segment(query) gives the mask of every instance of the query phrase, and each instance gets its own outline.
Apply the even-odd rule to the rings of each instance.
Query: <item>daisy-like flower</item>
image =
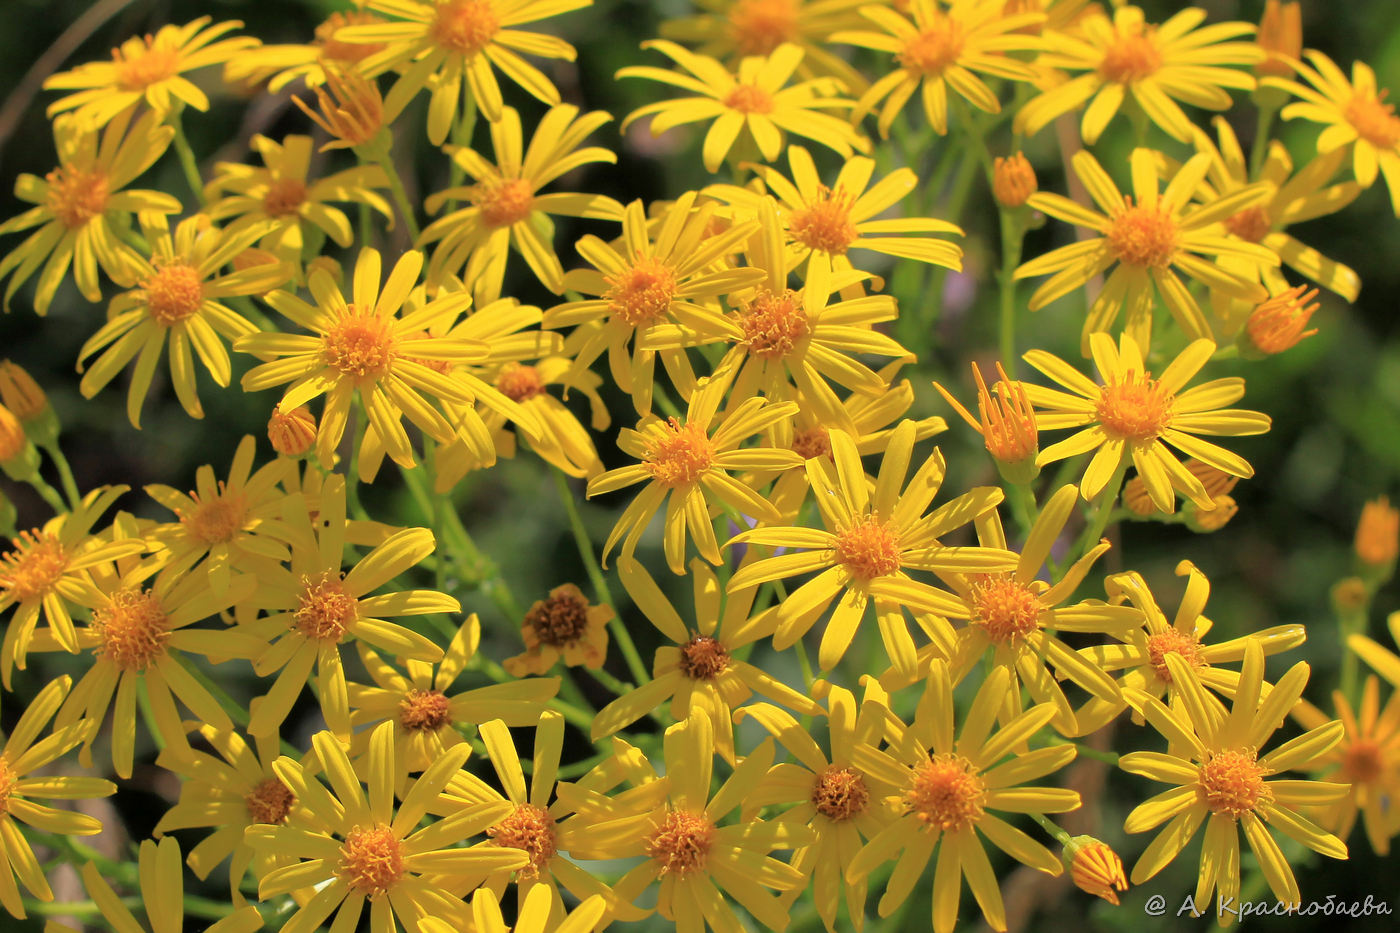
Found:
[[[857,744],[878,745],[885,722],[880,703],[867,703],[858,710],[854,696],[844,688],[819,682],[813,690],[825,690],[831,749],[830,761],[812,736],[789,713],[767,703],[753,703],[735,712],[736,722],[752,718],[777,739],[796,760],[773,766],[744,804],[748,812],[769,805],[796,804],[779,818],[808,826],[815,841],[794,851],[791,864],[812,879],[810,888],[818,912],[829,932],[835,933],[837,911],[844,896],[855,930],[862,929],[867,888],[864,878],[847,880],[846,870],[865,840],[876,837],[895,814],[883,801],[898,793],[899,788],[883,783],[854,764],[853,753]],[[866,680],[866,698],[885,699],[876,681]],[[784,894],[785,899],[794,900],[801,891]]]
[[[401,72],[385,103],[396,112],[426,87],[431,91],[427,125],[429,140],[436,146],[444,143],[458,114],[463,90],[492,124],[501,120],[506,110],[493,66],[546,105],[560,105],[560,95],[548,77],[516,53],[572,61],[576,54],[573,46],[554,36],[512,28],[592,5],[588,0],[369,0],[365,8],[396,18],[388,23],[349,25],[336,31],[334,39],[349,43],[383,43],[383,50],[361,61],[358,68],[370,78],[391,70]]]
[[[239,163],[217,163],[214,178],[205,187],[206,213],[214,222],[235,218],[227,227],[230,233],[254,225],[263,230],[258,246],[299,267],[309,237],[318,231],[342,247],[350,247],[353,237],[352,225],[343,211],[326,203],[330,201],[351,202],[371,206],[392,223],[394,214],[392,207],[375,189],[388,188],[388,180],[381,166],[364,164],[313,180],[308,179],[313,142],[309,136],[288,135],[279,143],[260,134],[253,137],[252,144],[264,161],[263,169]]]
[[[591,933],[607,913],[607,904],[603,896],[590,895],[564,917],[562,905],[557,916],[554,910],[554,902],[547,887],[539,886],[522,899],[520,910],[513,925],[508,927],[501,912],[498,894],[488,888],[480,888],[471,896],[472,915],[477,933]],[[430,933],[456,933],[452,927],[433,918],[425,918],[424,929],[429,930],[428,923],[432,924]]]
[[[1176,567],[1177,576],[1187,576],[1186,588],[1174,617],[1169,621],[1142,576],[1135,571],[1109,576],[1104,583],[1112,604],[1129,603],[1140,612],[1143,625],[1129,630],[1108,632],[1119,642],[1083,648],[1078,652],[1094,667],[1112,674],[1124,671],[1118,678],[1120,685],[1170,702],[1179,693],[1166,657],[1176,655],[1198,684],[1227,697],[1236,695],[1240,674],[1221,665],[1241,662],[1248,642],[1258,643],[1266,656],[1299,647],[1306,639],[1305,627],[1299,624],[1275,626],[1214,644],[1204,641],[1214,624],[1204,613],[1210,592],[1210,582],[1194,564],[1183,560]],[[1122,701],[1109,702],[1095,698],[1078,712],[1083,735],[1107,723],[1123,709]]]
[[[5,863],[0,868],[0,904],[13,916],[24,919],[27,915],[15,882],[17,878],[30,894],[43,901],[52,901],[54,896],[28,842],[16,824],[16,820],[46,832],[67,835],[94,835],[103,831],[102,822],[93,816],[47,806],[32,799],[73,799],[106,797],[116,792],[113,782],[94,777],[43,774],[31,775],[33,771],[42,769],[83,741],[87,726],[74,724],[58,730],[35,743],[69,692],[71,680],[64,676],[49,681],[30,703],[11,730],[0,752],[0,855]]]
[[[603,859],[647,857],[612,887],[622,901],[633,902],[655,882],[659,881],[658,911],[667,919],[701,933],[705,926],[717,931],[734,929],[739,922],[725,895],[747,910],[763,929],[782,930],[788,925],[787,909],[773,893],[802,888],[807,878],[794,867],[767,854],[774,849],[791,849],[811,843],[810,830],[793,822],[746,820],[720,826],[756,790],[773,759],[773,741],[767,738],[737,766],[712,797],[710,793],[716,748],[709,714],[698,712],[666,730],[664,741],[665,776],[640,785],[654,801],[646,811],[609,820],[609,807],[590,814],[572,854],[577,857]]]
[[[449,748],[411,786],[395,808],[395,748],[392,723],[383,723],[371,734],[368,766],[362,778],[351,765],[338,738],[328,731],[315,733],[311,741],[325,778],[312,777],[301,764],[283,755],[274,762],[274,770],[299,801],[286,823],[250,827],[246,838],[256,851],[272,850],[296,857],[297,863],[276,869],[261,878],[258,897],[263,900],[314,886],[316,893],[288,920],[284,930],[313,931],[335,913],[332,929],[353,929],[368,905],[370,929],[378,933],[393,933],[399,925],[412,930],[420,916],[429,915],[451,923],[454,930],[468,928],[467,906],[427,877],[519,868],[528,860],[524,852],[492,847],[460,848],[455,843],[478,834],[510,813],[510,805],[490,803],[464,808],[451,817],[418,828],[430,807],[471,753],[466,743]]]
[[[856,743],[851,754],[854,765],[882,784],[895,787],[898,817],[866,843],[850,862],[845,877],[861,880],[886,861],[899,860],[877,907],[880,917],[888,917],[909,895],[937,850],[932,889],[932,928],[938,933],[951,933],[956,923],[962,882],[965,877],[988,925],[997,930],[1006,930],[1005,910],[997,879],[986,856],[983,837],[1018,862],[1053,876],[1062,873],[1061,861],[1043,846],[990,811],[1052,813],[1071,811],[1081,806],[1078,792],[1056,787],[1022,786],[1068,764],[1074,757],[1074,747],[1061,744],[1025,752],[1025,742],[1056,715],[1053,707],[1042,703],[1020,713],[993,733],[993,725],[1011,687],[1006,668],[996,667],[980,687],[956,737],[952,683],[946,663],[934,659],[913,722],[907,725],[885,710],[888,750],[881,750],[875,743]]]
[[[55,517],[41,527],[25,531],[11,541],[11,548],[0,557],[0,613],[15,609],[5,627],[4,641],[0,651],[0,674],[8,691],[13,668],[26,669],[26,659],[41,613],[54,642],[71,654],[80,651],[73,616],[74,607],[89,608],[94,592],[89,572],[92,567],[126,556],[143,553],[146,544],[138,539],[106,539],[93,535],[92,527],[129,486],[100,487],[88,493],[72,512]]]
[[[855,117],[857,121],[881,104],[877,127],[885,138],[894,120],[915,92],[921,90],[923,108],[930,126],[941,136],[948,128],[948,87],[982,111],[1000,113],[998,97],[976,73],[1013,81],[1033,81],[1035,70],[1005,53],[1040,50],[1044,44],[1041,38],[1027,33],[1044,21],[1044,14],[1037,11],[1011,12],[999,5],[978,0],[954,0],[945,6],[934,0],[911,0],[908,18],[895,10],[873,4],[861,8],[861,14],[884,31],[878,32],[864,30],[836,32],[831,41],[893,54],[896,67],[871,85],[856,104]]]
[[[1379,174],[1383,174],[1396,215],[1400,217],[1400,119],[1395,114],[1394,105],[1386,102],[1387,90],[1379,89],[1373,69],[1360,60],[1353,62],[1351,79],[1329,58],[1321,52],[1308,50],[1305,54],[1310,64],[1296,63],[1297,71],[1308,83],[1274,77],[1264,79],[1266,86],[1287,90],[1301,99],[1284,107],[1281,113],[1286,120],[1298,118],[1326,125],[1317,140],[1317,151],[1322,154],[1350,148],[1352,169],[1361,188],[1371,188]]]
[[[603,431],[610,425],[611,419],[599,391],[604,383],[602,377],[590,372],[576,373],[574,358],[553,354],[532,362],[508,362],[496,369],[494,381],[495,388],[535,418],[542,430],[537,436],[524,435],[526,448],[565,474],[580,479],[590,479],[603,471],[603,464],[587,427],[548,387],[555,386],[564,394],[576,389],[589,401],[590,427],[595,431]],[[520,432],[507,430],[507,420],[499,411],[487,410],[482,416],[500,458],[515,456]],[[435,465],[441,469],[442,456]]]
[[[183,74],[227,61],[237,54],[258,45],[258,39],[246,36],[219,38],[244,25],[239,21],[228,21],[212,25],[207,15],[182,26],[165,24],[153,35],[129,38],[113,51],[111,62],[90,62],[45,79],[44,89],[72,91],[47,107],[48,116],[75,109],[78,117],[100,127],[143,100],[161,119],[179,104],[205,112],[210,105],[207,96]]]
[[[593,298],[561,304],[544,313],[544,327],[555,328],[600,322],[600,326],[583,329],[571,371],[578,379],[606,349],[610,375],[620,390],[630,393],[639,416],[651,412],[655,363],[658,355],[677,391],[687,400],[695,386],[695,374],[685,348],[713,341],[730,329],[715,303],[720,297],[753,285],[763,272],[745,268],[729,268],[723,260],[759,227],[753,219],[738,220],[715,232],[717,204],[708,200],[697,205],[698,192],[686,192],[664,210],[657,225],[648,220],[641,200],[625,207],[621,240],[613,246],[592,235],[580,239],[576,249],[594,268],[573,270],[565,276],[566,287]],[[662,350],[643,350],[640,344],[665,329],[673,329],[679,337]]]
[[[731,765],[735,759],[731,712],[755,692],[808,716],[821,715],[823,710],[807,696],[791,688],[758,667],[734,656],[737,651],[773,633],[774,609],[751,615],[757,587],[725,593],[713,570],[697,559],[691,562],[695,626],[686,625],[678,612],[640,563],[631,558],[619,560],[618,571],[625,589],[649,620],[675,645],[657,649],[652,680],[605,706],[594,719],[591,736],[595,742],[622,729],[656,709],[669,698],[672,717],[680,721],[694,713],[711,716],[715,749]]]
[[[561,658],[566,666],[584,665],[596,670],[605,662],[609,640],[606,624],[615,617],[613,608],[606,605],[591,606],[581,590],[571,582],[551,589],[547,598],[533,603],[522,621],[522,635],[526,650],[523,654],[505,659],[501,664],[514,677],[546,674]]]
[[[224,64],[224,80],[231,85],[252,88],[266,80],[269,93],[280,93],[286,86],[299,79],[308,87],[314,88],[327,82],[330,70],[356,67],[360,62],[384,49],[383,43],[345,42],[335,36],[342,28],[383,23],[385,18],[373,13],[358,9],[333,12],[315,28],[313,40],[308,43],[269,45],[265,44],[242,52]]]
[[[150,839],[142,841],[138,855],[140,898],[147,920],[147,924],[142,924],[104,878],[95,864],[89,860],[81,867],[81,877],[88,896],[97,907],[105,922],[124,933],[180,933],[184,919],[184,883],[179,844],[173,837],[166,837],[158,843]],[[206,933],[252,933],[265,924],[256,907],[246,905],[207,926]],[[77,933],[65,925],[50,922],[47,930]]]
[[[328,396],[317,431],[317,454],[322,467],[329,469],[345,429],[354,397],[357,393],[379,440],[393,461],[407,468],[415,464],[411,443],[401,421],[404,416],[433,439],[448,444],[457,431],[420,393],[469,404],[473,400],[466,388],[433,367],[433,362],[463,363],[482,357],[485,348],[475,342],[430,335],[432,325],[451,320],[470,304],[470,294],[453,292],[400,316],[423,265],[422,252],[405,251],[381,286],[381,259],[378,250],[362,248],[354,268],[352,300],[348,303],[341,289],[323,268],[313,269],[307,279],[315,307],[287,291],[274,291],[263,299],[294,323],[313,332],[315,336],[260,332],[239,339],[233,347],[240,352],[284,358],[256,366],[241,378],[244,391],[258,391],[291,382],[278,405],[289,411],[323,394]]]
[[[718,565],[722,559],[712,523],[712,498],[743,516],[772,522],[781,518],[773,505],[725,471],[795,467],[802,459],[792,451],[766,447],[740,449],[741,442],[796,412],[793,402],[773,403],[761,398],[748,398],[721,417],[718,412],[732,379],[732,369],[701,380],[692,395],[684,419],[673,417],[665,421],[650,415],[640,420],[636,430],[624,429],[618,435],[617,447],[640,463],[602,473],[588,482],[587,496],[591,498],[643,482],[647,484],[624,510],[603,545],[603,562],[620,541],[622,557],[630,557],[652,518],[665,505],[663,544],[667,563],[675,574],[684,575],[686,543],[689,538],[705,561]]]
[[[937,539],[995,507],[1004,497],[999,487],[977,487],[925,515],[943,480],[945,463],[938,450],[925,460],[901,491],[913,454],[917,426],[906,419],[890,434],[872,494],[853,438],[843,430],[830,430],[832,468],[824,459],[806,460],[806,468],[825,528],[785,527],[759,528],[738,533],[730,542],[793,549],[787,553],[759,560],[736,572],[727,586],[730,592],[816,570],[819,574],[796,589],[777,608],[774,648],[785,650],[802,637],[834,602],[836,607],[820,642],[819,665],[828,671],[841,660],[873,602],[884,647],[899,676],[907,681],[918,677],[916,648],[904,617],[904,610],[942,614],[961,611],[962,603],[955,596],[909,576],[906,570],[997,573],[1015,568],[1019,556],[1007,550],[975,547],[943,547]]]
[[[436,667],[425,661],[409,659],[404,663],[407,677],[379,653],[360,641],[356,645],[361,662],[374,684],[348,683],[352,737],[350,752],[353,764],[365,764],[371,730],[382,722],[393,722],[398,772],[396,787],[405,788],[408,775],[424,771],[449,748],[465,740],[455,726],[480,724],[488,720],[501,719],[509,726],[533,726],[558,690],[559,678],[543,678],[501,683],[454,691],[453,687],[477,653],[481,637],[481,627],[476,613],[468,614]]]
[[[497,163],[491,163],[468,146],[448,147],[453,162],[473,180],[471,184],[449,188],[426,198],[425,207],[434,214],[447,202],[466,201],[466,205],[439,218],[422,230],[419,246],[435,243],[427,281],[435,289],[446,276],[461,272],[464,284],[475,292],[478,306],[500,298],[509,251],[513,246],[541,283],[558,295],[564,291],[564,271],[551,243],[540,230],[552,228],[551,215],[618,221],[623,207],[609,196],[582,193],[538,193],[544,187],[574,169],[593,162],[616,163],[616,155],[610,149],[594,146],[580,148],[583,140],[612,118],[601,110],[583,114],[573,105],[558,105],[545,114],[525,148],[518,111],[508,106],[489,128]]]
[[[207,217],[197,215],[180,222],[173,234],[163,225],[145,227],[151,243],[151,259],[136,258],[131,267],[138,287],[111,299],[107,321],[79,350],[79,370],[89,357],[102,351],[85,372],[79,388],[85,398],[92,398],[134,359],[135,363],[127,396],[127,413],[132,426],[140,428],[140,413],[162,353],[169,344],[171,381],[180,404],[191,417],[202,418],[194,361],[196,356],[219,386],[227,386],[231,377],[231,362],[223,340],[233,341],[257,332],[257,327],[226,305],[224,299],[261,294],[288,281],[294,271],[290,265],[276,261],[259,263],[226,274],[221,271],[265,233],[266,225],[223,230],[209,225]]]
[[[173,128],[159,125],[154,115],[146,114],[131,125],[131,114],[124,114],[100,131],[71,115],[54,120],[54,137],[60,165],[42,178],[27,173],[17,176],[14,196],[35,206],[0,225],[0,235],[38,228],[0,261],[0,277],[11,276],[3,301],[7,312],[16,289],[44,265],[37,282],[34,309],[44,315],[71,263],[76,288],[89,302],[101,301],[98,268],[119,285],[129,286],[135,277],[136,252],[122,241],[117,222],[137,213],[168,214],[181,211],[180,201],[163,192],[141,189],[121,190],[160,159],[173,137]]]
[[[804,58],[803,47],[785,42],[767,55],[743,58],[735,74],[713,58],[693,53],[665,39],[643,42],[643,49],[655,49],[673,60],[683,70],[671,71],[651,66],[630,66],[619,70],[616,76],[646,78],[686,90],[698,95],[650,103],[630,113],[621,126],[624,132],[634,120],[651,115],[650,130],[653,136],[680,125],[714,119],[702,145],[702,159],[707,172],[716,173],[743,131],[747,129],[746,142],[756,146],[764,161],[771,162],[780,156],[785,132],[816,141],[848,158],[853,150],[868,151],[870,145],[846,121],[825,111],[850,109],[854,102],[836,95],[840,82],[826,78],[815,78],[788,84]]]
[[[226,480],[216,480],[212,466],[202,465],[196,473],[196,489],[185,495],[168,486],[156,484],[146,486],[146,493],[177,516],[177,522],[155,527],[148,537],[161,546],[167,562],[162,572],[173,575],[184,574],[201,561],[200,569],[216,593],[227,589],[232,573],[246,571],[267,561],[286,561],[291,556],[285,542],[289,535],[280,519],[285,494],[278,486],[293,463],[282,458],[252,471],[257,446],[252,436],[245,436],[237,448]]]
[[[822,183],[809,152],[798,145],[787,148],[791,181],[775,168],[755,165],[754,170],[779,202],[779,211],[788,245],[784,259],[791,266],[795,255],[805,283],[804,295],[809,304],[823,301],[833,292],[832,273],[852,271],[849,250],[867,250],[898,259],[909,259],[960,271],[962,251],[955,243],[932,238],[929,234],[962,235],[961,228],[946,221],[921,217],[877,218],[913,191],[919,182],[914,172],[906,167],[896,169],[870,185],[876,167],[874,159],[858,156],[847,159],[831,188]],[[731,186],[714,186],[706,191],[724,199],[757,206],[752,190]]]
[[[960,680],[991,651],[992,663],[1004,667],[1011,675],[1012,689],[1002,717],[1019,712],[1022,685],[1035,703],[1048,705],[1056,711],[1051,725],[1064,734],[1080,734],[1073,709],[1060,684],[1067,679],[1096,698],[1122,707],[1120,690],[1112,678],[1064,643],[1058,633],[1123,634],[1141,627],[1142,613],[1132,606],[1112,606],[1089,602],[1069,603],[1095,561],[1110,547],[1106,540],[1097,543],[1066,569],[1058,581],[1040,579],[1046,562],[1077,504],[1078,490],[1072,485],[1062,487],[1046,500],[1027,537],[1014,572],[982,574],[939,574],[965,604],[961,611],[947,614],[949,619],[965,620],[949,662],[953,678]],[[1005,549],[1008,541],[995,510],[978,522],[978,540],[984,547]]]
[[[1325,753],[1341,740],[1344,729],[1336,720],[1315,728],[1261,756],[1259,752],[1299,698],[1308,680],[1309,665],[1299,661],[1262,697],[1264,654],[1258,643],[1247,643],[1238,691],[1229,712],[1188,674],[1184,660],[1174,655],[1167,658],[1182,703],[1174,710],[1146,694],[1127,690],[1129,701],[1169,742],[1170,752],[1130,752],[1119,759],[1120,768],[1173,786],[1136,807],[1125,820],[1125,830],[1136,834],[1167,824],[1145,850],[1130,874],[1133,885],[1145,883],[1174,859],[1205,824],[1199,879],[1193,898],[1198,910],[1205,909],[1215,891],[1220,905],[1237,903],[1240,892],[1240,829],[1244,834],[1275,897],[1284,904],[1299,905],[1301,897],[1291,868],[1268,827],[1328,857],[1347,859],[1346,844],[1301,815],[1298,809],[1329,805],[1347,796],[1346,784],[1274,778]],[[1218,917],[1223,926],[1233,915],[1223,910]]]
[[[1219,23],[1196,29],[1207,16],[1205,9],[1184,8],[1160,25],[1146,24],[1141,8],[1125,4],[1114,11],[1112,19],[1100,11],[1084,18],[1073,31],[1052,31],[1043,36],[1046,49],[1038,58],[1038,66],[1083,73],[1037,96],[1020,109],[1013,124],[1016,132],[1032,136],[1061,115],[1089,103],[1080,125],[1084,142],[1093,145],[1130,94],[1133,102],[1160,128],[1179,141],[1189,143],[1193,125],[1176,101],[1213,110],[1227,110],[1233,103],[1227,89],[1253,91],[1256,77],[1242,67],[1262,63],[1267,55],[1255,41],[1232,41],[1255,33],[1255,26],[1242,22]]]
[[[236,731],[203,724],[198,727],[199,736],[209,745],[213,753],[181,744],[163,749],[155,764],[181,777],[179,801],[164,814],[152,832],[157,838],[170,831],[194,829],[212,829],[188,854],[186,861],[199,879],[206,879],[215,866],[228,859],[230,898],[240,908],[245,900],[239,888],[250,867],[257,878],[292,861],[287,855],[271,851],[257,853],[244,841],[245,829],[255,825],[279,825],[285,822],[298,800],[271,768],[279,753],[279,736],[275,733],[248,741]]]
[[[1163,512],[1175,512],[1175,489],[1208,511],[1215,503],[1201,482],[1167,449],[1167,445],[1233,476],[1252,477],[1254,469],[1241,457],[1195,435],[1243,436],[1268,432],[1272,420],[1261,412],[1224,408],[1244,397],[1244,380],[1237,377],[1217,378],[1188,389],[1186,385],[1210,359],[1217,347],[1209,340],[1194,340],[1155,378],[1146,370],[1140,345],[1125,331],[1116,346],[1107,333],[1090,334],[1090,348],[1101,383],[1097,384],[1049,352],[1035,349],[1024,354],[1025,361],[1070,392],[1023,384],[1042,430],[1080,428],[1077,433],[1042,450],[1036,461],[1040,466],[1094,450],[1081,482],[1081,493],[1087,501],[1111,485],[1131,463],[1145,482],[1153,503]]]
[[[1344,841],[1350,837],[1359,815],[1372,850],[1381,857],[1389,854],[1391,838],[1398,830],[1393,801],[1400,799],[1400,691],[1393,692],[1385,705],[1381,706],[1378,679],[1372,675],[1366,679],[1359,708],[1355,709],[1341,691],[1333,691],[1333,703],[1345,731],[1342,739],[1336,746],[1310,763],[1299,765],[1300,769],[1318,773],[1322,779],[1351,785],[1346,796],[1327,807],[1319,815],[1320,823]],[[1304,699],[1290,713],[1306,729],[1315,729],[1330,723],[1330,717]]]
[[[1257,266],[1278,266],[1279,256],[1271,249],[1230,236],[1224,221],[1269,198],[1270,186],[1260,183],[1226,193],[1204,204],[1191,204],[1210,167],[1210,157],[1202,152],[1185,163],[1160,194],[1157,154],[1139,147],[1131,155],[1134,198],[1125,197],[1093,156],[1086,151],[1076,153],[1071,164],[1102,214],[1052,192],[1035,192],[1027,202],[1033,209],[1100,234],[1054,250],[1021,265],[1013,275],[1017,279],[1051,274],[1032,295],[1028,306],[1034,311],[1082,287],[1090,279],[1113,268],[1090,309],[1082,334],[1086,356],[1090,334],[1110,330],[1125,304],[1127,309],[1125,328],[1142,348],[1150,345],[1155,288],[1183,331],[1191,338],[1210,338],[1213,332],[1199,305],[1175,270],[1209,287],[1212,292],[1251,302],[1263,301],[1269,293],[1258,284]],[[1205,257],[1236,257],[1250,267],[1248,276],[1214,263]]]

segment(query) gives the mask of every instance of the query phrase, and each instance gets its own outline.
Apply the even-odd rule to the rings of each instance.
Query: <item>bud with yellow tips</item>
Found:
[[[315,419],[307,407],[303,406],[284,414],[279,407],[274,409],[268,424],[268,437],[274,449],[281,455],[291,457],[302,457],[312,448],[315,442],[317,429]]]
[[[1118,893],[1129,888],[1121,858],[1109,845],[1091,836],[1080,835],[1072,837],[1062,853],[1062,858],[1074,882],[1081,890],[1099,897],[1116,906],[1120,903]]]
[[[1013,209],[1022,207],[1038,189],[1037,181],[1033,168],[1022,152],[1018,152],[1009,157],[998,157],[994,160],[992,190],[995,200],[1004,208]]]
[[[995,395],[989,391],[975,362],[971,367],[978,387],[979,419],[975,419],[945,388],[935,381],[934,386],[965,421],[983,436],[986,448],[995,460],[1002,475],[1008,482],[1018,485],[1029,483],[1039,475],[1039,468],[1035,463],[1038,452],[1038,433],[1034,413],[1023,386],[1009,378],[999,362],[996,368],[1001,381],[997,382]]]
[[[35,443],[48,448],[56,442],[60,428],[58,419],[43,390],[23,367],[7,359],[0,362],[0,402],[16,416],[23,425],[28,438]]]

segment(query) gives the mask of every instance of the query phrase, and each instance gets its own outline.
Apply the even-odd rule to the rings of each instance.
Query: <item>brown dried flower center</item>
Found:
[[[294,794],[276,777],[270,777],[263,780],[253,787],[244,798],[248,816],[253,823],[279,825],[285,821],[296,799]]]
[[[526,625],[531,626],[540,642],[555,647],[560,647],[582,638],[588,627],[588,606],[584,601],[568,593],[559,593],[540,601],[527,612],[524,621]]]
[[[720,641],[710,636],[697,635],[681,647],[679,665],[681,671],[689,678],[698,680],[713,679],[728,669],[732,662],[730,654]]]
[[[403,728],[411,732],[436,731],[451,722],[449,699],[440,691],[411,688],[400,701],[400,722]]]
[[[852,769],[831,765],[819,775],[812,791],[811,802],[819,813],[835,821],[845,821],[863,813],[868,805],[870,796],[862,775]]]
[[[810,325],[799,294],[791,289],[780,293],[761,292],[739,316],[739,323],[744,335],[743,341],[749,353],[761,358],[778,359],[788,356],[801,341],[810,334]]]

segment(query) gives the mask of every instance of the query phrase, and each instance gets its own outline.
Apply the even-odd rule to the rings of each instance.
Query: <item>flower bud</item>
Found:
[[[997,157],[994,162],[992,188],[995,199],[1002,207],[1014,209],[1023,206],[1037,190],[1037,181],[1033,168],[1023,154],[1018,152],[1007,158]]]
[[[1258,76],[1292,77],[1293,70],[1284,57],[1296,60],[1301,57],[1303,44],[1302,37],[1301,8],[1297,0],[1266,0],[1265,8],[1257,33],[1257,43],[1269,57],[1254,67]]]
[[[1038,454],[1038,434],[1035,416],[1023,386],[1009,378],[999,362],[996,369],[1000,378],[995,396],[989,391],[975,362],[972,369],[978,388],[979,419],[975,419],[949,392],[935,381],[934,386],[965,421],[983,436],[986,449],[996,461],[1000,473],[1008,482],[1018,485],[1029,483],[1040,474],[1035,461]]]
[[[9,360],[2,360],[0,364],[0,403],[7,407],[23,423],[27,435],[32,442],[47,446],[56,442],[60,427],[57,416],[40,386],[21,366]]]
[[[1354,550],[1364,576],[1378,583],[1388,579],[1393,571],[1400,548],[1400,512],[1391,507],[1387,497],[1382,496],[1365,504],[1355,533]]]
[[[1127,891],[1128,885],[1121,858],[1109,845],[1091,836],[1082,835],[1072,837],[1062,853],[1062,857],[1076,886],[1117,906],[1119,902],[1118,891]]]
[[[4,405],[0,405],[0,468],[15,481],[25,481],[36,476],[39,464],[37,451],[27,436],[24,428],[19,419]]]
[[[304,456],[315,444],[317,429],[315,420],[308,408],[303,406],[284,414],[279,407],[275,407],[268,424],[268,437],[274,449],[281,455],[295,458]]]
[[[1228,495],[1212,496],[1213,508],[1204,509],[1189,500],[1183,510],[1185,521],[1190,529],[1199,533],[1208,533],[1220,530],[1238,513],[1238,506],[1234,499]]]
[[[1244,336],[1247,342],[1243,350],[1265,355],[1274,355],[1291,348],[1305,338],[1318,333],[1317,329],[1304,330],[1310,318],[1320,305],[1313,300],[1319,292],[1316,288],[1306,291],[1304,286],[1297,286],[1268,299],[1257,306],[1246,322]]]
[[[371,143],[387,152],[389,145],[383,102],[377,84],[352,68],[337,67],[327,63],[325,68],[326,85],[313,88],[320,113],[314,111],[297,97],[293,97],[293,102],[318,125],[336,139],[321,148],[357,148]]]

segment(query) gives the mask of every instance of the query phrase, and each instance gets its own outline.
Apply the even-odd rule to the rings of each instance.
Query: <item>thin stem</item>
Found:
[[[1050,737],[1053,744],[1071,745],[1076,749],[1077,755],[1105,763],[1116,767],[1119,762],[1119,756],[1114,753],[1093,748],[1084,744],[1054,737]]]
[[[1074,557],[1082,556],[1098,542],[1107,527],[1127,468],[1128,460],[1125,455],[1120,461],[1112,477],[1100,493],[1094,515],[1078,542],[1074,552]]]
[[[72,507],[76,509],[82,500],[70,466],[59,445],[55,443],[43,445],[43,449],[53,461],[57,469],[62,487]]]
[[[187,182],[196,200],[202,208],[205,203],[203,187],[197,161],[183,129],[182,111],[178,109],[173,112],[170,123],[174,130],[173,144]]]
[[[43,902],[25,897],[25,909],[41,916],[63,916],[107,918],[102,908],[92,901]],[[232,905],[186,894],[180,902],[185,915],[210,919],[223,919],[232,913]],[[145,900],[138,895],[119,898],[121,904],[131,909],[141,910]]]
[[[622,696],[635,690],[635,685],[621,680],[601,667],[596,669],[588,668],[588,673],[596,680],[606,688],[617,696]]]
[[[369,520],[369,516],[361,502],[359,492],[359,470],[358,465],[367,419],[363,406],[357,406],[355,425],[351,433],[351,448],[350,459],[345,472],[346,501],[351,517],[360,520]]]
[[[1030,816],[1050,835],[1063,846],[1068,846],[1072,838],[1069,833],[1042,814],[1038,813],[1031,813]]]
[[[159,729],[150,700],[149,694],[145,680],[142,678],[137,681],[136,697],[139,710],[148,732],[158,750],[163,751],[166,743]]]
[[[1011,378],[1016,378],[1017,362],[1015,349],[1016,293],[1015,270],[1020,265],[1025,227],[1025,208],[1001,210],[1002,266],[998,278],[1000,303],[999,326],[999,344],[1002,363]]]
[[[1258,178],[1269,145],[1273,121],[1278,109],[1271,107],[1261,107],[1259,110],[1255,137],[1252,144],[1249,164],[1250,178]]]
[[[417,243],[420,233],[415,214],[398,173],[391,155],[386,154],[377,161],[384,170],[389,180],[391,192],[408,229],[413,242]]]
[[[50,507],[58,514],[64,514],[68,512],[69,508],[57,491],[35,472],[33,476],[26,479],[27,483],[32,486]]]

